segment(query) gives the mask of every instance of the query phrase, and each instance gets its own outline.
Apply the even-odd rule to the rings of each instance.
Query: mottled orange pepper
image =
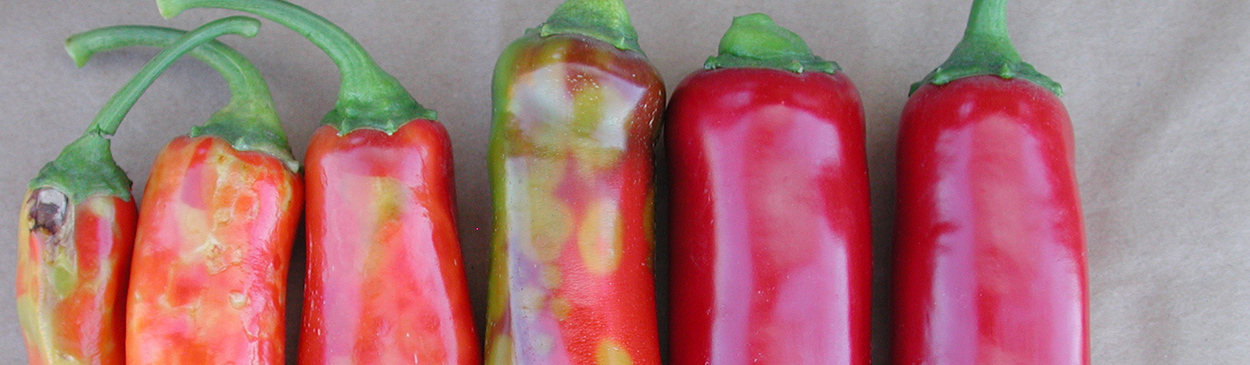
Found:
[[[308,259],[299,355],[300,364],[480,364],[480,346],[474,326],[456,227],[450,136],[436,118],[436,113],[419,105],[395,78],[383,71],[351,36],[327,20],[307,10],[281,0],[159,0],[162,13],[170,17],[190,8],[211,7],[234,9],[259,15],[291,28],[322,49],[339,68],[341,79],[339,99],[310,140],[306,160]]]
[[[302,199],[301,180],[276,157],[260,152],[239,151],[217,136],[175,138],[157,157],[142,201],[131,280],[127,343],[130,364],[279,364],[283,362],[286,279],[292,242],[298,221]]]
[[[109,136],[113,135],[127,112],[152,81],[183,54],[227,32],[253,36],[259,24],[255,19],[236,17],[212,22],[184,36],[181,31],[165,33],[160,39],[144,39],[136,43],[158,43],[169,48],[158,55],[107,103],[83,136],[67,147],[58,158],[47,165],[31,183],[19,219],[19,255],[16,286],[18,312],[27,346],[28,361],[32,364],[122,364],[126,361],[125,342],[125,302],[136,223],[135,203],[129,191],[131,182],[111,157]],[[101,44],[134,43],[130,33],[98,30],[77,35],[67,40],[67,49],[81,65],[92,49]]]

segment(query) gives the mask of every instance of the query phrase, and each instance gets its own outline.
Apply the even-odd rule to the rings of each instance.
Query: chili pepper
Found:
[[[894,363],[903,364],[1089,364],[1086,267],[1083,225],[1075,174],[1073,132],[1069,117],[1059,98],[1060,86],[1021,60],[1007,34],[1005,0],[975,0],[965,36],[943,65],[915,86],[901,117],[898,147],[898,222],[895,273]]]
[[[673,364],[865,364],[869,363],[872,248],[863,110],[857,88],[835,63],[816,57],[799,36],[775,24],[767,15],[757,13],[736,18],[720,43],[720,54],[707,60],[704,70],[691,74],[675,90],[666,115],[665,136],[672,181],[671,230],[671,346]]]
[[[382,70],[352,37],[323,18],[286,2],[257,0],[220,1],[200,0],[159,0],[163,15],[172,16],[193,7],[219,7],[255,13],[296,30],[324,50],[340,68],[342,82],[339,101],[313,136],[306,156],[308,197],[306,219],[308,238],[308,266],[300,350],[300,364],[346,363],[377,364],[425,363],[448,364],[480,364],[480,348],[474,326],[455,222],[454,183],[450,139],[444,127],[435,120],[436,112],[421,107],[393,77]]]
[[[140,364],[225,363],[280,363],[283,359],[285,290],[287,267],[302,195],[298,173],[262,77],[252,65],[234,51],[216,53],[220,62],[208,62],[225,76],[233,98],[203,126],[194,128],[189,135],[174,139],[156,156],[140,210],[127,307],[127,362]],[[96,51],[124,45],[127,41],[105,45],[70,45],[81,64]],[[156,38],[168,33],[139,28],[130,32]],[[260,23],[252,18],[243,18],[253,35]],[[212,54],[221,48],[204,49]],[[175,44],[161,54],[177,49]],[[83,43],[95,37],[83,36]]]
[[[547,22],[523,35],[504,50],[497,63],[493,84],[494,115],[488,156],[494,207],[492,262],[488,295],[487,364],[659,364],[653,277],[653,155],[665,98],[663,81],[641,51],[624,5],[618,0],[570,0],[559,6]]]
[[[64,149],[59,157],[45,166],[31,183],[19,219],[19,254],[17,284],[18,311],[27,345],[29,361],[33,364],[120,364],[125,362],[125,297],[135,233],[137,210],[129,190],[131,182],[111,157],[109,136],[115,133],[125,115],[151,83],[183,53],[222,34],[233,33],[251,37],[255,33],[257,24],[254,19],[220,19],[177,41],[177,47],[159,55],[107,102],[83,136]],[[76,42],[72,36],[66,47],[73,55]]]

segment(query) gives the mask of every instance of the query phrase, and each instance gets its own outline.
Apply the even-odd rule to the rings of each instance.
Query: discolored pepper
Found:
[[[19,220],[19,253],[17,283],[18,310],[31,364],[121,364],[125,362],[125,301],[137,214],[129,189],[131,182],[113,160],[106,137],[114,134],[125,115],[155,78],[184,53],[227,32],[251,36],[258,25],[254,19],[238,18],[213,22],[174,43],[175,47],[159,55],[110,99],[81,138],[65,148],[57,159],[47,165],[31,183]],[[76,42],[72,36],[66,47],[73,55]]]
[[[653,285],[653,153],[665,99],[662,79],[640,50],[623,4],[618,0],[568,0],[545,23],[512,43],[498,59],[493,82],[494,118],[489,154],[494,208],[494,223],[487,331],[487,364],[660,364]]]
[[[218,7],[252,12],[296,30],[324,50],[339,67],[342,83],[337,104],[313,136],[306,155],[308,260],[299,361],[303,364],[480,364],[480,346],[475,331],[456,227],[451,141],[444,127],[435,120],[435,112],[421,107],[393,77],[382,70],[353,38],[328,21],[308,11],[285,2],[268,0],[159,0],[163,15],[172,16],[193,7]]]
[[[896,245],[893,360],[897,364],[1081,364],[1089,364],[1088,301],[1084,233],[1074,166],[1073,130],[1067,112],[1057,97],[1060,86],[1022,61],[1007,36],[1005,0],[975,0],[965,36],[948,61],[915,86],[901,118],[898,148],[898,232]]]
[[[224,75],[232,94],[230,102],[201,127],[194,128],[189,135],[174,139],[157,155],[146,186],[136,238],[127,307],[127,362],[133,364],[235,364],[276,363],[283,362],[285,289],[289,256],[301,205],[301,183],[263,78],[243,56],[220,47],[204,48],[220,61],[208,63]],[[80,64],[94,52],[122,45],[83,45],[74,48]],[[245,18],[246,31],[254,35],[260,24],[255,19]],[[134,33],[152,33],[145,36],[159,37],[167,33],[137,29]],[[84,43],[94,38],[89,33],[81,38]]]
[[[764,13],[736,17],[720,44],[720,54],[707,60],[705,69],[688,76],[675,90],[665,118],[665,136],[672,181],[671,242],[672,255],[671,338],[672,364],[865,364],[869,363],[872,247],[863,109],[857,89],[836,64],[813,55],[801,37],[777,25]]]

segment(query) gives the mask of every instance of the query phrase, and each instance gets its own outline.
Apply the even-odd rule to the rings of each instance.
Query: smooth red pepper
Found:
[[[721,42],[721,55],[708,60],[704,70],[688,76],[675,91],[666,116],[666,142],[672,182],[671,239],[672,256],[671,343],[673,364],[867,364],[869,360],[872,253],[863,113],[858,91],[837,65],[814,56],[800,37],[774,24],[765,14],[737,17]]]
[[[664,89],[660,76],[638,49],[635,34],[620,0],[571,0],[561,5],[547,22],[512,43],[499,58],[494,75],[494,117],[489,158],[494,204],[494,228],[487,328],[487,364],[660,364],[652,266],[653,242],[653,152],[664,102]]]
[[[1089,363],[1086,266],[1083,225],[1075,175],[1072,125],[1058,96],[1058,85],[1021,61],[1006,35],[1004,0],[976,0],[966,36],[949,61],[919,84],[903,111],[898,142],[898,233],[896,247],[893,357],[896,364],[1006,364],[1083,365]]]
[[[233,52],[221,55],[229,62],[212,63],[224,75],[232,93],[231,101],[203,126],[194,128],[190,135],[176,138],[157,155],[147,183],[139,217],[127,305],[127,364],[274,364],[283,362],[284,338],[285,287],[289,256],[301,205],[301,183],[262,76],[241,56]],[[260,24],[256,19],[236,17],[234,23],[214,22],[200,29],[217,26],[254,35]],[[195,47],[184,42],[167,47],[157,58],[173,52],[185,52]],[[199,29],[185,37],[204,37]]]
[[[299,360],[303,364],[477,364],[481,362],[480,345],[475,331],[456,227],[451,140],[433,110],[423,109],[393,77],[382,70],[353,38],[338,27],[307,10],[281,1],[263,0],[159,0],[163,15],[171,16],[194,7],[217,7],[252,12],[296,30],[326,52],[339,67],[341,78],[340,98],[313,136],[306,156],[308,261]]]

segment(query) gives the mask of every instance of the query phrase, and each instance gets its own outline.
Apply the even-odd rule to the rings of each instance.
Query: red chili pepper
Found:
[[[666,116],[666,142],[673,186],[670,241],[672,246],[671,343],[673,364],[865,364],[869,363],[872,248],[863,112],[857,89],[837,65],[814,56],[800,37],[776,24],[764,13],[737,17],[720,43],[720,55],[709,59],[704,69],[687,77],[675,91]]]
[[[328,53],[340,68],[342,82],[339,101],[314,134],[306,156],[308,196],[306,218],[308,241],[308,276],[306,281],[299,362],[303,364],[479,364],[481,356],[474,326],[455,222],[455,198],[450,138],[433,111],[421,107],[393,77],[382,70],[352,37],[320,16],[286,2],[267,0],[158,0],[162,13],[171,16],[193,7],[219,7],[255,13],[298,31]]]
[[[65,148],[57,159],[47,165],[31,183],[19,222],[19,254],[17,284],[18,310],[31,364],[121,364],[125,362],[125,301],[136,226],[136,208],[128,187],[132,184],[111,157],[109,136],[114,134],[125,115],[150,84],[171,64],[188,51],[225,33],[234,33],[251,37],[260,24],[254,19],[238,18],[215,21],[180,39],[177,35],[162,40],[172,48],[161,53],[110,99],[81,138]],[[81,55],[83,42],[91,44],[129,41],[128,37],[108,31],[93,31],[70,37],[65,47],[81,66],[87,59]]]
[[[1074,165],[1073,131],[1066,110],[1058,99],[1059,85],[1022,62],[1006,33],[1005,0],[975,0],[966,35],[947,62],[917,85],[902,114],[898,147],[898,235],[895,274],[894,362],[898,364],[1089,364],[1085,243]]]
[[[225,77],[233,95],[229,104],[189,135],[176,138],[157,156],[147,183],[138,224],[127,307],[127,362],[134,364],[280,363],[283,359],[285,290],[287,267],[302,195],[299,177],[265,85],[253,66],[235,52],[220,54],[228,62],[212,63]],[[219,27],[254,35],[260,24],[255,19],[238,17],[233,23],[215,22],[200,29]],[[196,46],[179,43],[166,49],[157,58],[184,53]],[[91,48],[78,47],[87,52],[80,57],[90,57]],[[199,29],[186,35],[194,40]]]
[[[130,182],[113,160],[105,134],[89,132],[65,148],[60,157],[49,163],[31,183],[19,215],[19,242],[16,283],[17,308],[30,365],[57,364],[70,362],[82,364],[123,364],[125,360],[124,345],[124,300],[136,218],[135,204],[129,193]],[[107,117],[120,121],[121,117],[114,114]]]
[[[494,230],[487,327],[487,364],[660,364],[652,267],[653,245],[653,150],[665,99],[662,79],[640,50],[624,6],[619,0],[567,0],[545,23],[512,43],[499,58],[494,75],[494,118],[489,156],[494,205]]]

